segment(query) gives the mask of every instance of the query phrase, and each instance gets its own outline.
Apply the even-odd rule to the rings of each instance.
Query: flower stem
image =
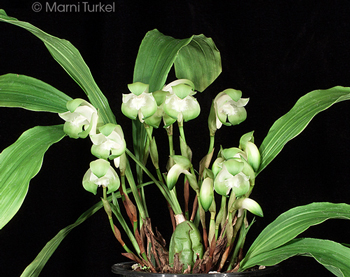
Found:
[[[175,214],[182,214],[182,211],[179,203],[178,202],[177,197],[172,196],[171,190],[170,192],[168,188],[168,187],[162,183],[159,182],[153,175],[141,162],[137,160],[130,150],[126,149],[126,153],[136,162],[151,179],[157,186],[160,190],[167,201],[168,201],[172,208]]]
[[[211,153],[214,147],[215,137],[215,135],[210,135],[210,143],[208,153],[209,155]]]

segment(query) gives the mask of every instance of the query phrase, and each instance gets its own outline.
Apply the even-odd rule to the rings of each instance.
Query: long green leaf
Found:
[[[261,154],[262,162],[258,174],[273,160],[282,149],[286,143],[302,132],[315,115],[336,103],[350,99],[350,88],[346,87],[337,86],[332,88],[324,90],[316,90],[309,93],[299,99],[295,105],[290,111],[275,122],[269,131],[262,143],[259,150]]]
[[[350,205],[346,204],[338,204],[324,202],[320,203],[314,203],[293,208],[282,214],[264,229],[255,240],[249,249],[244,259],[242,260],[241,265],[245,268],[245,264],[252,258],[260,254],[268,252],[285,244],[307,229],[311,226],[321,223],[328,219],[350,219]]]
[[[57,125],[55,126],[38,126],[28,130],[22,134],[16,142],[4,150],[0,155],[0,230],[7,224],[20,208],[26,195],[29,185],[30,180],[37,174],[41,167],[44,154],[51,145],[61,140],[66,135],[63,131],[63,125]]]
[[[288,243],[278,248],[265,253],[262,253],[248,260],[240,270],[242,271],[256,265],[272,266],[281,262],[293,256],[300,255],[314,258],[331,272],[335,275],[341,277],[350,276],[350,249],[338,243],[332,241],[312,238],[302,238],[300,239],[295,239]]]
[[[219,52],[211,38],[208,38],[203,35],[195,35],[187,39],[176,39],[172,37],[164,35],[155,29],[146,34],[141,44],[135,64],[133,81],[146,83],[150,85],[150,91],[160,90],[165,83],[169,72],[175,61],[175,71],[177,78],[183,78],[190,79],[195,85],[196,90],[202,91],[207,87],[218,77],[221,72],[221,58]]]
[[[0,107],[18,107],[34,111],[45,111],[55,113],[59,113],[67,111],[66,104],[71,98],[62,92],[44,82],[34,78],[23,75],[11,74],[8,74],[0,76]]]
[[[15,18],[7,16],[4,10],[0,9],[0,21],[9,23],[18,26],[27,30],[40,39],[45,45],[53,57],[76,82],[77,82],[87,95],[92,104],[98,109],[101,116],[105,123],[112,122],[110,123],[115,123],[115,117],[110,108],[108,101],[95,82],[88,67],[79,52],[69,41],[55,37],[46,33],[40,29],[27,22],[20,21]]]
[[[174,63],[175,69],[176,77],[180,79],[188,79],[192,81],[195,85],[196,89],[201,92],[205,90],[220,74],[222,70],[220,53],[212,39],[206,37],[202,34],[203,35],[193,35],[191,42],[181,49],[180,50]]]
[[[69,234],[71,230],[78,226],[94,214],[104,206],[101,201],[93,206],[82,214],[74,223],[59,231],[56,236],[49,241],[40,252],[36,257],[31,264],[29,264],[23,272],[21,277],[34,277],[39,276],[40,273],[49,259],[65,237]],[[111,197],[110,195],[109,199],[110,201]]]
[[[73,229],[81,224],[103,207],[102,200],[93,206],[82,214],[74,223],[66,227],[58,232],[55,237],[50,240],[39,253],[33,261],[26,268],[22,273],[21,277],[37,277],[40,273],[50,258],[63,240]],[[137,187],[140,188],[152,184],[152,182],[148,182],[140,185]],[[117,198],[120,198],[120,192],[117,192],[113,195]],[[112,200],[112,196],[110,196],[106,199],[110,202]],[[126,193],[130,193],[130,189],[126,189]]]

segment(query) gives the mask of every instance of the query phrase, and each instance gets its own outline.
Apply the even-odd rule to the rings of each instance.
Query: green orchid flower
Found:
[[[166,95],[163,108],[165,113],[175,121],[181,122],[185,121],[186,122],[195,118],[200,114],[200,106],[197,100],[192,96],[196,94],[194,90],[194,86],[192,82],[188,80],[184,79],[180,79],[173,82],[164,87],[162,91],[169,91],[170,93]]]
[[[126,149],[126,143],[124,139],[124,135],[122,129],[120,125],[114,124],[109,123],[98,128],[99,132],[98,134],[91,134],[90,137],[93,144],[91,149],[91,153],[98,158],[107,159],[114,159],[118,157],[124,153]]]
[[[250,185],[249,177],[243,172],[244,166],[245,168],[245,163],[239,159],[232,159],[227,161],[223,162],[221,171],[217,175],[214,181],[214,188],[217,193],[224,196],[228,196],[231,191],[235,193],[236,197],[240,197],[249,191]]]
[[[128,94],[123,94],[122,105],[121,109],[124,115],[131,119],[135,119],[138,117],[141,122],[143,123],[145,119],[151,117],[157,110],[157,104],[152,94],[148,92],[149,85],[139,82],[134,82],[136,83],[129,84],[128,89],[132,92]]]
[[[84,188],[88,191],[96,195],[98,186],[108,187],[108,193],[112,193],[118,189],[120,185],[120,181],[118,176],[114,169],[111,167],[109,162],[103,159],[99,159],[90,163],[90,167],[84,175],[82,183]]]
[[[88,102],[82,99],[78,98],[67,102],[67,107],[68,111],[63,113],[59,113],[59,116],[66,121],[64,125],[64,131],[69,137],[77,139],[78,138],[86,138],[90,132],[94,132],[97,126],[98,122],[98,114],[96,108]]]
[[[227,126],[236,125],[240,124],[242,122],[246,119],[247,115],[246,111],[244,107],[248,104],[249,98],[241,98],[242,94],[241,90],[227,89],[218,94],[215,98],[213,102],[213,108],[215,112],[216,118],[216,128],[219,129],[223,124]]]

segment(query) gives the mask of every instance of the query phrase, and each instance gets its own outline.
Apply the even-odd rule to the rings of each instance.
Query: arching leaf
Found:
[[[43,157],[45,153],[51,145],[61,140],[66,135],[63,131],[63,125],[56,125],[54,126],[38,126],[24,132],[16,142],[1,152],[0,157],[0,230],[4,227],[18,211],[24,200],[28,190],[30,180],[39,172],[43,161]]]
[[[8,74],[0,76],[0,107],[17,107],[35,111],[45,111],[55,113],[61,113],[67,111],[66,103],[72,99],[67,95],[44,82],[34,78],[23,75],[11,74]]]
[[[324,90],[316,90],[309,93],[300,98],[292,109],[286,114],[277,120],[270,129],[267,135],[263,141],[259,149],[261,156],[261,165],[258,172],[259,173],[275,158],[282,149],[286,143],[301,133],[304,129],[307,126],[314,116],[332,106],[333,104],[350,99],[350,88],[346,87],[337,86],[332,88]]]

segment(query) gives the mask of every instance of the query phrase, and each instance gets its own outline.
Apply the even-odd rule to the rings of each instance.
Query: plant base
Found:
[[[111,269],[112,273],[116,274],[121,277],[175,277],[181,275],[188,275],[192,277],[202,277],[210,275],[210,277],[233,277],[264,276],[280,276],[278,272],[280,271],[278,266],[269,267],[264,269],[258,270],[260,269],[243,272],[235,273],[221,273],[199,274],[176,274],[168,273],[170,274],[156,273],[152,273],[132,270],[131,267],[136,262],[126,262],[122,263],[114,264]]]

